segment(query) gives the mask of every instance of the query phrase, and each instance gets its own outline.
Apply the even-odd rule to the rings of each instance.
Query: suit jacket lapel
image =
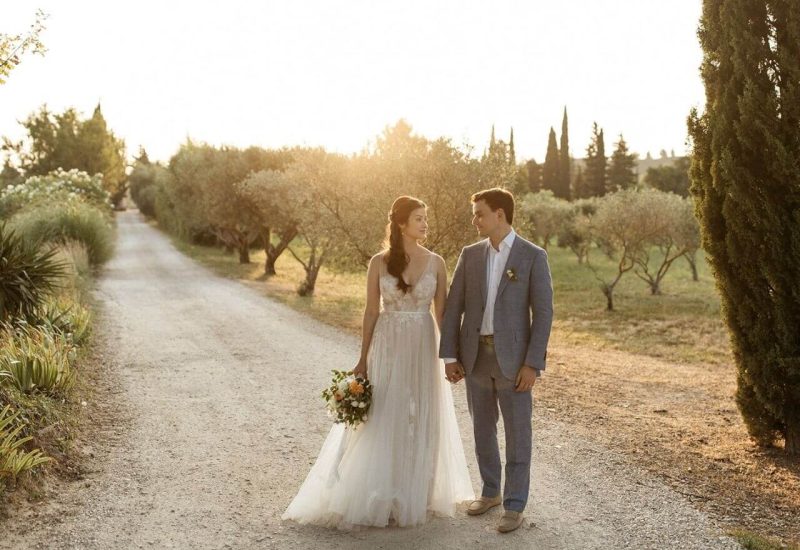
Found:
[[[506,272],[511,268],[515,268],[518,267],[518,257],[522,248],[519,236],[517,236],[514,241],[501,277],[497,292],[497,298],[500,296],[510,280]],[[518,269],[514,270],[518,272]]]
[[[479,274],[480,287],[482,299],[482,304],[486,305],[487,295],[487,267],[490,243],[489,239],[486,239],[485,244],[481,252],[482,256],[482,261],[479,262],[479,267],[480,271]]]

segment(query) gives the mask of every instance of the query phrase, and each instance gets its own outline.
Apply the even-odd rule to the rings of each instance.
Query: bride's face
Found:
[[[418,240],[424,240],[427,236],[428,227],[427,218],[427,212],[425,208],[419,208],[412,211],[406,224],[401,224],[401,228],[407,237]]]

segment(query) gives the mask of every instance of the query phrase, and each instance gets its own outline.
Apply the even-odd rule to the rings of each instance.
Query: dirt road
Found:
[[[532,486],[525,528],[501,537],[493,530],[500,511],[473,519],[462,512],[454,519],[434,519],[421,528],[370,529],[346,533],[281,523],[280,516],[307,472],[330,425],[318,396],[332,368],[351,368],[359,346],[355,338],[304,317],[238,283],[218,278],[179,253],[162,234],[146,224],[136,210],[119,214],[118,252],[100,279],[96,293],[102,312],[96,331],[108,364],[108,386],[118,391],[98,395],[120,412],[116,426],[103,426],[90,450],[92,473],[53,496],[45,506],[8,518],[0,542],[1,548],[414,548],[482,548],[502,544],[504,548],[570,549],[603,548],[739,548],[706,517],[691,507],[685,498],[612,452],[571,434],[570,427],[536,411]],[[479,488],[462,383],[455,390],[456,406],[474,485]]]

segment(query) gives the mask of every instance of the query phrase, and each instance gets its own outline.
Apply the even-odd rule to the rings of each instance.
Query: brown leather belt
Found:
[[[494,336],[492,335],[480,335],[480,342],[486,345],[493,346],[494,344]]]

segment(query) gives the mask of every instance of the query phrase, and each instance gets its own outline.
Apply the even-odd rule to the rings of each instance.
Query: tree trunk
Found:
[[[685,258],[689,264],[692,274],[692,279],[694,282],[698,282],[699,278],[697,269],[696,260],[694,253],[690,255],[686,253]]]
[[[317,264],[310,264],[308,269],[306,271],[306,279],[300,286],[297,293],[301,296],[305,296],[310,297],[314,295],[316,282],[321,265]]]
[[[791,456],[800,456],[800,413],[795,414],[787,414],[786,419],[785,450],[786,453]]]
[[[275,263],[277,259],[277,256],[271,253],[273,247],[270,245],[267,250],[265,265],[265,275],[270,276],[276,275],[275,267]]]
[[[274,260],[270,263],[270,250],[272,247],[271,243],[272,231],[270,227],[266,227],[263,231],[262,236],[264,243],[264,248],[266,257],[265,264],[264,273],[268,276],[275,275]]]
[[[238,248],[239,252],[239,264],[250,264],[249,245],[245,237],[243,241]]]
[[[652,281],[649,283],[651,294],[652,295],[659,295],[661,294],[660,287],[660,281],[658,280],[654,280],[656,281]]]
[[[297,231],[293,229],[280,232],[280,242],[276,245],[272,245],[271,240],[267,242],[265,269],[265,274],[269,276],[276,274],[275,268],[275,264],[278,258],[288,247],[291,242],[297,235]]]
[[[613,311],[613,288],[607,285],[602,288],[602,290],[607,299],[607,311]]]

